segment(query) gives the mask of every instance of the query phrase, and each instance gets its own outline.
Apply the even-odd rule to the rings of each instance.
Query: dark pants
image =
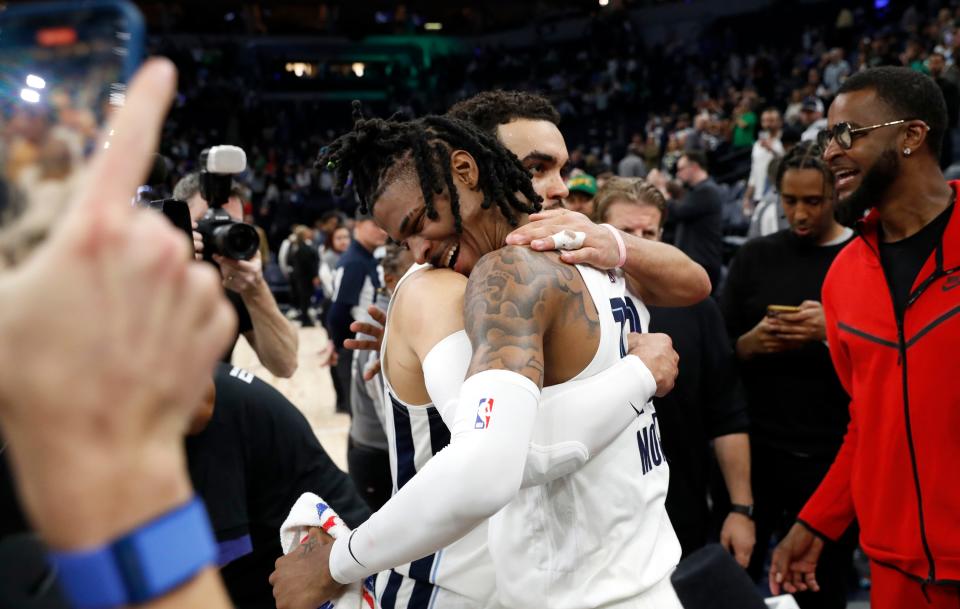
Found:
[[[331,373],[336,394],[336,412],[340,413],[351,414],[350,397],[350,390],[352,379],[352,361],[354,352],[340,345],[336,347],[338,356],[338,361],[335,367],[331,367]]]
[[[378,511],[392,495],[392,479],[388,451],[355,443],[352,438],[348,438],[348,472],[359,493],[370,507],[371,511]]]
[[[823,479],[832,463],[833,456],[813,457],[800,457],[752,442],[751,449],[752,485],[755,504],[756,544],[748,571],[755,580],[765,579],[764,567],[771,534],[780,540],[795,522],[798,514]],[[838,543],[826,543],[818,564],[816,576],[821,591],[795,594],[796,600],[802,609],[830,609],[847,607],[847,584],[852,565],[852,556],[857,540],[856,526],[852,526]]]
[[[300,304],[299,285],[296,275],[291,274],[288,280],[290,291],[290,302],[291,306],[299,311]]]
[[[296,299],[296,306],[300,312],[301,322],[304,327],[312,327],[314,324],[308,313],[309,310],[314,287],[311,281],[302,279],[297,282]]]

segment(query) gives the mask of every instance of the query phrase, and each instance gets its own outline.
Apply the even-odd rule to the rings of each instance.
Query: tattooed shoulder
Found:
[[[544,380],[544,336],[555,323],[566,323],[571,302],[580,303],[576,308],[585,313],[579,319],[593,330],[599,327],[595,311],[586,314],[585,304],[590,296],[577,270],[559,260],[555,254],[536,253],[526,247],[508,246],[485,255],[476,265],[467,284],[464,308],[465,328],[475,350],[468,375],[488,369],[510,370],[525,376],[542,388]]]

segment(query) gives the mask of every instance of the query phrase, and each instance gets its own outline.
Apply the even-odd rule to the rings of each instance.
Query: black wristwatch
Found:
[[[732,504],[731,507],[730,512],[740,514],[745,516],[753,520],[754,516],[754,505]]]

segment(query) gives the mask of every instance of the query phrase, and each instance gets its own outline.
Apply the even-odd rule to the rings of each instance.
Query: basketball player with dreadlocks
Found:
[[[449,441],[452,409],[441,409],[446,404],[454,404],[470,362],[471,348],[463,328],[462,307],[467,278],[451,270],[422,265],[404,276],[392,302],[388,324],[390,340],[377,347],[388,363],[383,374],[390,405],[385,413],[395,489],[400,489],[433,454],[432,450],[416,452],[415,446],[444,447]],[[588,379],[571,383],[561,393],[546,387],[523,477],[523,487],[540,484],[570,472],[609,444],[635,421],[636,411],[624,407],[627,401],[646,403],[657,387],[642,360],[669,350],[662,336],[632,334],[630,354],[611,368]],[[440,552],[378,575],[375,595],[383,609],[426,607],[482,607],[494,594],[493,566],[486,551],[487,529],[485,523]],[[559,171],[566,159],[566,147],[556,126],[560,117],[546,99],[529,93],[496,91],[483,93],[455,106],[448,115],[468,117],[495,136],[500,125],[509,125],[509,135],[516,136],[528,131],[538,135],[536,149],[524,149],[514,136],[515,153],[531,173],[534,191],[542,197],[562,199],[567,192]],[[592,408],[589,426],[580,421],[582,405],[592,401],[597,392],[615,386],[622,399],[611,399]],[[433,302],[435,310],[424,309],[422,302]]]
[[[338,581],[348,581],[425,555],[458,538],[511,501],[521,484],[541,387],[589,376],[611,367],[624,354],[621,329],[628,324],[639,330],[637,310],[624,303],[623,281],[589,269],[568,267],[556,257],[514,247],[502,249],[482,260],[465,298],[467,330],[478,347],[470,367],[472,375],[461,390],[452,428],[453,444],[429,461],[368,525],[357,530],[348,542],[334,548],[330,566]],[[363,203],[372,204],[374,216],[393,238],[413,248],[416,258],[468,273],[480,257],[501,247],[510,227],[536,208],[538,198],[521,163],[487,134],[452,118],[430,117],[407,123],[359,120],[354,131],[336,142],[327,158],[336,164],[343,180],[351,168]],[[641,434],[630,429],[598,456],[595,477],[606,472],[610,488],[597,490],[604,503],[583,501],[571,476],[551,484],[552,505],[540,510],[541,532],[549,537],[591,540],[580,547],[511,548],[511,535],[498,535],[508,553],[521,555],[532,575],[505,595],[508,605],[527,606],[551,598],[571,606],[588,606],[626,599],[662,586],[680,551],[662,505],[644,514],[642,490],[631,484],[630,462],[612,460],[629,450],[641,469],[637,447]],[[534,489],[500,525],[501,531],[516,533],[508,518],[523,518],[533,505],[543,503],[542,489]],[[631,531],[624,539],[593,549],[612,526],[598,532],[588,527],[612,523]],[[642,433],[644,445],[656,444],[655,419]],[[673,374],[658,378],[661,392],[672,383]],[[535,574],[542,557],[555,567]],[[647,526],[629,527],[640,511]],[[648,558],[659,553],[664,560],[652,567]],[[569,577],[571,564],[586,578]],[[563,349],[569,344],[582,344],[583,350]],[[322,598],[303,599],[304,608]],[[278,607],[302,605],[286,604],[280,592]],[[496,203],[500,213],[483,212]],[[615,513],[613,519],[603,519],[602,512]],[[640,495],[621,492],[626,485]],[[503,578],[497,578],[503,598]],[[657,465],[663,461],[657,447]]]

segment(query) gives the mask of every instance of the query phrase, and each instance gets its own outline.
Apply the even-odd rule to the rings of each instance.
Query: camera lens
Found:
[[[258,234],[252,226],[241,223],[233,223],[216,227],[213,232],[213,236],[216,243],[216,249],[224,256],[237,260],[246,260],[252,258],[258,249],[260,243]]]

